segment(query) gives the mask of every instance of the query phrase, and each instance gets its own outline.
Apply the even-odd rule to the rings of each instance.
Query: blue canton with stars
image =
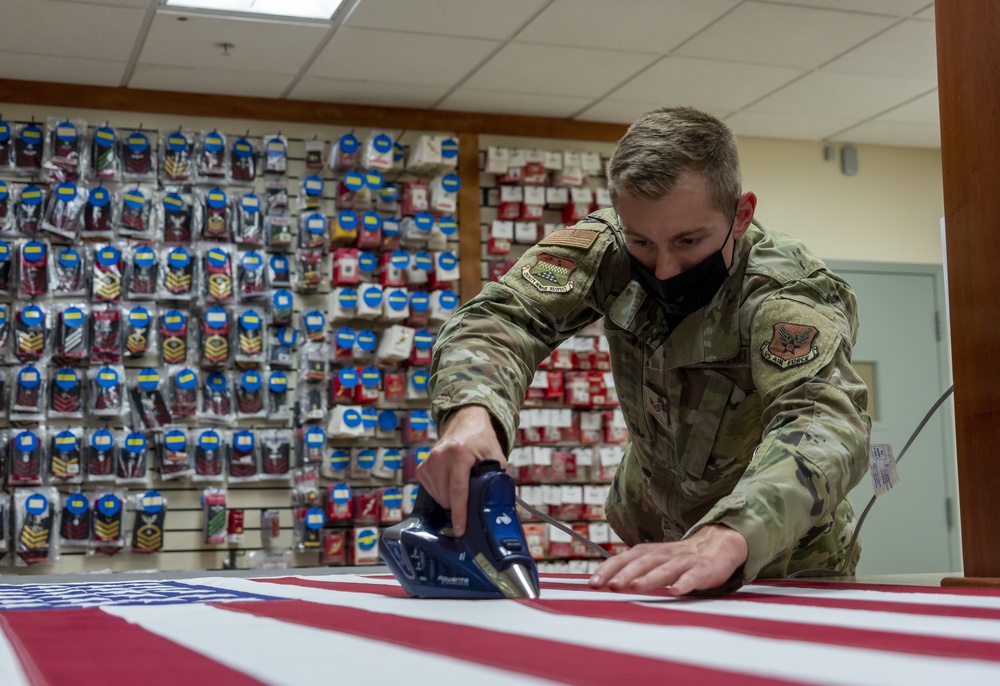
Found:
[[[0,585],[0,611],[48,609],[76,609],[101,606],[120,605],[156,605],[280,599],[276,597],[202,585],[190,584],[172,581],[136,581],[134,582]]]

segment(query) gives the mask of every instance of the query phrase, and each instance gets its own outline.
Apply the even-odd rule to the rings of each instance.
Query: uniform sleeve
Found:
[[[853,298],[843,310],[799,296],[778,295],[764,302],[754,316],[751,328],[751,372],[763,406],[764,437],[748,468],[732,493],[719,501],[688,535],[708,524],[721,524],[740,532],[748,542],[749,556],[743,570],[744,583],[753,580],[765,565],[794,546],[815,524],[827,518],[865,474],[871,426],[867,413],[867,388],[850,363],[856,320]]]
[[[452,410],[469,405],[482,405],[502,427],[501,443],[509,453],[519,421],[519,411],[536,368],[560,343],[600,317],[595,304],[601,301],[602,266],[614,256],[614,246],[607,230],[576,229],[559,231],[527,252],[498,283],[488,283],[478,296],[463,305],[441,329],[433,353],[430,384],[434,421],[440,424]]]

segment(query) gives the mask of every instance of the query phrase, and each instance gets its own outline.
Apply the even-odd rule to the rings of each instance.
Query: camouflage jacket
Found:
[[[865,385],[851,365],[851,350],[857,335],[856,303],[852,289],[794,239],[752,226],[739,241],[730,275],[712,301],[669,331],[662,310],[631,277],[626,250],[614,211],[600,211],[575,227],[559,230],[530,249],[499,283],[489,283],[442,327],[434,353],[431,386],[436,421],[453,409],[470,404],[485,406],[501,428],[500,442],[510,449],[518,424],[518,412],[537,365],[564,339],[603,316],[619,400],[631,437],[607,502],[607,519],[627,544],[678,540],[709,524],[723,524],[741,533],[748,542],[749,558],[733,582],[786,575],[798,569],[840,567],[855,521],[846,495],[866,471],[870,429]]]

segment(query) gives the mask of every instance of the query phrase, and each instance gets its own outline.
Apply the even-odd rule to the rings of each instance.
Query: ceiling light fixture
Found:
[[[166,0],[165,4],[169,7],[181,7],[232,13],[264,15],[329,20],[333,15],[343,0]]]

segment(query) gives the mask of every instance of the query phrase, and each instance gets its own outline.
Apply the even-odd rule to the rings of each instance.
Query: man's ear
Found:
[[[741,195],[737,203],[735,223],[733,231],[734,236],[737,240],[744,235],[753,219],[757,203],[757,198],[754,193],[749,191]]]

